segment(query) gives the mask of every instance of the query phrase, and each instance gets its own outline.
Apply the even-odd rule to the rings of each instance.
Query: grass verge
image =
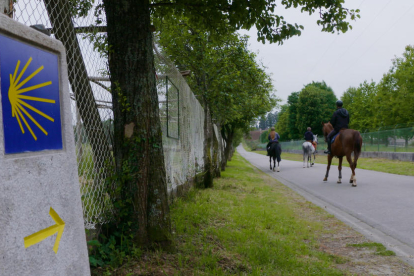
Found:
[[[215,180],[214,189],[192,190],[185,198],[176,200],[171,207],[171,217],[173,221],[175,252],[171,253],[159,251],[142,253],[119,269],[96,269],[92,272],[96,275],[261,275],[370,275],[370,269],[377,269],[378,265],[389,264],[393,267],[407,271],[411,269],[395,257],[375,255],[376,248],[360,248],[346,245],[366,243],[370,242],[323,210],[307,201],[271,177],[259,171],[236,153],[220,178]]]

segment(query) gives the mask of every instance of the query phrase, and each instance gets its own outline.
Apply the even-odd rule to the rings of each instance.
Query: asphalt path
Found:
[[[287,186],[298,192],[308,200],[322,207],[358,231],[375,241],[383,243],[388,249],[392,250],[405,261],[414,266],[414,177],[391,174],[361,169],[356,168],[357,187],[352,187],[349,181],[352,170],[348,167],[342,167],[342,184],[337,184],[338,176],[337,166],[331,166],[328,181],[323,181],[327,165],[317,164],[310,168],[303,168],[303,162],[283,160],[283,152],[280,167],[280,172],[272,172],[269,167],[269,157],[246,151],[241,145],[236,150],[254,166],[275,178]],[[326,158],[326,155],[321,155],[316,158]]]

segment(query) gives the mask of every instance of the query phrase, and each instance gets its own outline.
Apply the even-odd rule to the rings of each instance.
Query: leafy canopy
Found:
[[[352,27],[347,20],[355,20],[359,15],[359,10],[348,9],[343,6],[345,0],[282,0],[281,2],[276,0],[255,0],[247,1],[241,0],[237,1],[229,0],[175,0],[171,1],[161,0],[153,0],[151,4],[154,17],[163,18],[169,14],[173,14],[178,17],[186,16],[190,25],[195,28],[206,28],[211,31],[222,32],[226,32],[230,27],[234,30],[256,28],[259,41],[282,44],[284,39],[285,40],[296,35],[300,35],[304,27],[295,23],[289,23],[283,19],[284,17],[277,14],[277,8],[300,8],[302,12],[310,14],[319,13],[320,17],[317,21],[318,25],[322,26],[322,31],[327,32],[345,32]]]

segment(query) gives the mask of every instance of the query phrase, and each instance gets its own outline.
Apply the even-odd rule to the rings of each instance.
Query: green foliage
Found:
[[[246,134],[240,129],[236,129],[234,134],[232,144],[233,142],[233,147],[235,148],[242,142],[244,134]]]
[[[275,128],[276,132],[280,135],[280,141],[285,141],[290,140],[289,129],[289,120],[290,116],[289,111],[289,106],[287,103],[286,105],[282,105],[279,114],[279,119],[276,124]]]
[[[250,150],[250,151],[254,151],[258,149],[258,147],[259,143],[257,141],[245,139],[244,142],[246,145]]]
[[[289,111],[288,116],[288,125],[287,123],[289,139],[298,139],[302,136],[301,135],[298,130],[296,124],[297,119],[298,105],[297,107],[300,92],[292,92],[288,97],[288,107]]]
[[[186,79],[192,90],[198,98],[203,106],[207,107],[211,110],[212,115],[221,126],[229,124],[236,128],[247,130],[252,120],[265,114],[276,106],[277,100],[273,94],[272,80],[269,75],[265,72],[265,68],[256,62],[256,55],[248,50],[247,37],[235,34],[230,30],[218,38],[207,30],[196,28],[190,24],[190,18],[183,17],[169,17],[155,23],[160,31],[158,35],[158,41],[166,55],[170,56],[174,63],[182,70],[191,70],[191,75]]]
[[[279,118],[275,127],[281,138],[280,141],[285,141],[295,139],[303,139],[303,135],[306,131],[307,127],[311,127],[314,134],[322,135],[321,125],[322,121],[329,121],[335,109],[335,103],[337,99],[331,87],[330,87],[324,82],[313,82],[307,85],[299,92],[294,92],[289,95],[287,104],[283,106],[278,115]]]
[[[133,204],[133,200],[134,192],[124,192],[129,189],[125,183],[131,178],[130,174],[134,172],[127,162],[124,162],[122,174],[116,173],[106,179],[106,190],[108,191],[111,202],[112,209],[106,210],[109,218],[116,218],[108,223],[103,224],[98,239],[89,241],[88,243],[90,251],[90,264],[93,266],[101,266],[118,267],[132,258],[140,255],[141,249],[137,247],[135,241],[138,228],[138,223],[133,218],[134,209]],[[109,171],[116,171],[112,168],[109,168]]]
[[[260,142],[263,143],[268,143],[268,137],[270,132],[269,129],[267,130],[262,132],[260,136]]]
[[[398,129],[405,128],[414,122],[414,114],[411,109],[414,104],[414,46],[407,46],[402,57],[393,60],[393,64],[388,73],[384,74],[382,79],[378,84],[365,81],[356,88],[351,87],[345,91],[341,99],[343,100],[344,106],[350,112],[351,118],[350,127],[361,131],[362,132],[389,129]],[[388,144],[389,137],[395,139],[394,134],[399,138],[404,138],[407,147],[409,141],[414,135],[414,131],[405,131],[388,132],[390,133],[382,138],[384,143]]]
[[[257,29],[258,40],[263,42],[267,41],[282,44],[284,40],[288,39],[294,36],[299,36],[304,27],[295,23],[292,24],[285,21],[284,17],[276,14],[277,8],[300,8],[302,12],[309,14],[317,13],[321,14],[316,23],[322,27],[322,31],[327,32],[345,32],[349,29],[352,28],[347,20],[354,20],[359,17],[359,10],[348,9],[343,6],[344,0],[313,0],[309,1],[293,0],[288,0],[279,2],[275,0],[263,1],[249,1],[197,0],[180,0],[166,3],[162,0],[156,0],[152,2],[153,17],[163,19],[168,15],[173,15],[179,17],[186,16],[188,19],[188,25],[195,29],[204,29],[219,34],[240,29],[249,29],[253,27]]]
[[[323,135],[322,131],[321,122],[325,122],[330,120],[332,115],[335,110],[335,103],[337,99],[331,88],[327,86],[325,82],[319,83],[313,83],[306,85],[300,92],[297,103],[297,115],[295,124],[297,129],[300,134],[300,138],[303,138],[303,135],[306,131],[307,127],[311,127],[313,133],[321,136]]]
[[[351,87],[346,90],[341,98],[344,104],[344,108],[346,108],[350,114],[350,128],[360,130],[364,130],[376,127],[378,122],[376,120],[377,111],[374,104],[375,98],[377,94],[377,87],[374,81],[370,83],[366,81],[357,88],[353,88]]]

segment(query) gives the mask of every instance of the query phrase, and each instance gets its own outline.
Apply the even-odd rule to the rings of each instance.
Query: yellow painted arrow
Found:
[[[63,233],[65,225],[65,223],[59,216],[51,207],[50,210],[49,214],[56,223],[55,225],[48,227],[24,238],[24,242],[25,248],[27,248],[35,244],[40,242],[48,237],[53,235],[57,232],[57,236],[53,249],[56,254],[58,250],[61,237]]]

